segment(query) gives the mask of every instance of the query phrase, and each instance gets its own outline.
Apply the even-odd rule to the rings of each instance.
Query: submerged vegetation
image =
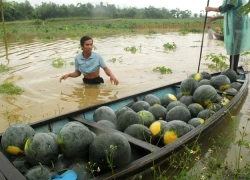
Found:
[[[158,72],[162,74],[171,74],[172,72],[173,71],[169,68],[164,67],[166,66],[160,66],[162,67],[159,66],[154,68],[153,69],[152,71],[154,72]]]
[[[0,65],[0,73],[9,71],[10,69],[8,66],[1,64]]]
[[[20,87],[16,86],[15,87],[13,83],[4,83],[0,85],[0,94],[5,94],[12,95],[14,94],[19,95],[23,93],[24,92]]]
[[[113,58],[107,61],[110,62],[115,63],[116,62],[120,62],[120,64],[123,60],[122,61],[122,56],[118,58]]]
[[[66,61],[64,59],[60,58],[57,59],[52,61],[52,66],[56,68],[60,68],[66,65]]]
[[[128,47],[124,48],[125,51],[129,51],[133,54],[135,54],[136,53],[138,49],[134,46],[130,47]]]
[[[177,46],[174,42],[170,43],[166,43],[162,46],[166,49],[164,50],[172,50],[172,51],[176,50]]]

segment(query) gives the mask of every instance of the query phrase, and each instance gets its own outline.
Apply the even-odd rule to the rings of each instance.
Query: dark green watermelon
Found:
[[[140,124],[134,124],[130,126],[125,129],[124,133],[125,133],[133,137],[143,141],[150,142],[150,138],[152,135],[152,134],[150,130],[147,126]]]
[[[110,107],[106,106],[102,106],[98,108],[94,111],[93,118],[95,122],[97,122],[101,120],[108,120],[112,122],[114,124],[116,124],[116,120],[117,118],[115,113]]]
[[[59,154],[59,149],[58,144],[55,138],[47,133],[36,133],[35,135],[31,137],[26,141],[25,148],[25,155],[30,163],[34,165],[38,165],[40,163],[46,165],[51,165],[52,162],[55,162]]]
[[[153,106],[155,104],[161,104],[160,98],[155,95],[151,94],[146,95],[143,99],[143,101],[144,101],[148,102],[150,106]]]
[[[150,105],[148,102],[144,101],[136,101],[138,102],[134,102],[131,107],[131,109],[132,109],[136,112],[138,112],[142,110],[149,110],[147,109],[151,106]]]
[[[166,121],[169,122],[175,120],[180,120],[186,122],[191,119],[191,114],[187,108],[185,107],[179,106],[177,106],[173,108],[167,113],[166,117]]]
[[[68,123],[64,125],[58,134],[58,143],[61,151],[65,156],[69,158],[80,157],[86,158],[88,155],[88,151],[90,143],[93,141],[94,137],[90,130],[84,125],[78,122],[73,122]]]
[[[121,115],[117,120],[117,129],[121,131],[123,131],[128,127],[133,124],[139,124],[141,123],[141,119],[140,115],[133,111],[127,111]]]
[[[111,163],[114,169],[121,167],[123,167],[129,163],[130,163],[131,157],[131,148],[129,143],[125,137],[118,133],[104,133],[103,135],[97,136],[91,144],[89,150],[89,162],[95,164],[94,167],[96,169],[99,167],[101,173],[111,171],[110,163]]]

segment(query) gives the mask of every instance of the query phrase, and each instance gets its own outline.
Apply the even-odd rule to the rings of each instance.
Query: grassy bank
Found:
[[[139,33],[143,33],[147,34],[153,32],[157,33],[159,32],[176,31],[180,31],[195,32],[199,33],[203,31],[204,19],[148,19],[95,19],[73,18],[58,18],[56,19],[48,19],[44,21],[40,20],[7,22],[6,24],[7,34],[9,42],[23,41],[40,40],[53,40],[57,39],[66,38],[77,39],[83,35],[87,34],[94,37],[104,37],[116,35],[122,35]],[[221,21],[217,21],[212,27],[222,26]],[[0,38],[3,39],[3,33],[2,26],[0,26]]]

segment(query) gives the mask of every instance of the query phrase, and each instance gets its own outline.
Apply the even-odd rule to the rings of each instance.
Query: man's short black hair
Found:
[[[83,46],[85,41],[90,40],[92,40],[93,43],[93,39],[91,37],[87,36],[83,36],[80,41],[80,45]]]

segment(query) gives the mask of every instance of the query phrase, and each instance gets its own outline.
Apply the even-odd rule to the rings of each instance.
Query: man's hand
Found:
[[[119,83],[119,82],[114,76],[110,76],[111,85],[113,83],[115,84],[113,85],[118,85]]]
[[[67,75],[63,75],[60,79],[59,81],[61,82],[62,80],[66,80],[69,76],[69,74],[65,74]]]

